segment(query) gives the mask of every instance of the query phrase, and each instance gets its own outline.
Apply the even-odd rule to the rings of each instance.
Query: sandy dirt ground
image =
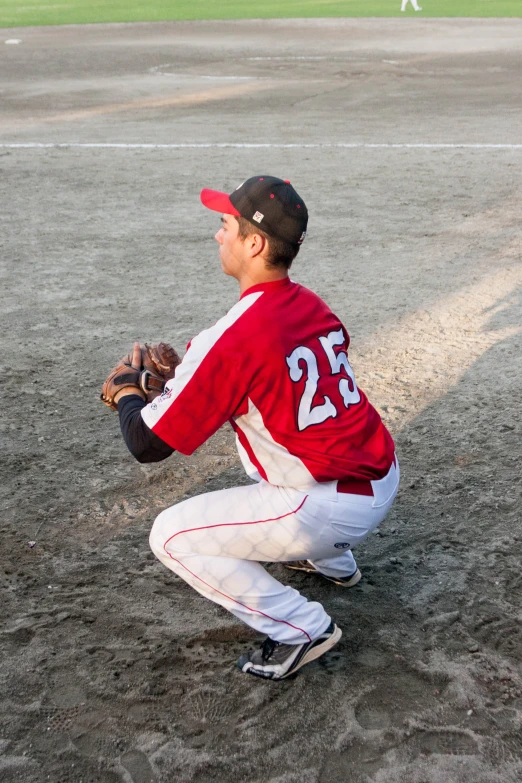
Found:
[[[10,783],[240,783],[513,783],[522,779],[521,575],[522,531],[520,523],[522,286],[520,223],[522,149],[514,147],[343,147],[339,144],[522,144],[522,20],[373,20],[101,25],[2,31],[0,39],[0,208],[3,291],[1,321],[2,440],[0,777]],[[213,237],[219,219],[198,205],[201,186],[231,189],[250,174],[266,172],[290,178],[310,207],[309,235],[293,270],[293,278],[314,288],[342,318],[352,335],[351,356],[359,384],[376,404],[395,437],[403,474],[402,489],[390,517],[356,552],[365,579],[348,594],[321,579],[268,565],[273,574],[323,604],[345,633],[339,646],[290,681],[272,684],[242,675],[233,667],[239,654],[256,642],[251,630],[194,592],[157,562],[148,548],[148,531],[157,512],[184,497],[245,482],[230,431],[222,431],[189,459],[176,454],[160,465],[141,466],[127,453],[115,416],[98,401],[99,387],[108,370],[134,339],[167,339],[182,348],[193,335],[219,318],[237,299],[235,283],[220,274]],[[203,144],[176,148],[39,147],[34,143]],[[216,144],[267,144],[261,147],[221,147]]]

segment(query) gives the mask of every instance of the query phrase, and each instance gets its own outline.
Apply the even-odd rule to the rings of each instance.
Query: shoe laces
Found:
[[[279,643],[273,640],[268,636],[263,642],[261,647],[262,651],[262,657],[263,661],[268,661],[272,655],[277,646],[279,646]]]

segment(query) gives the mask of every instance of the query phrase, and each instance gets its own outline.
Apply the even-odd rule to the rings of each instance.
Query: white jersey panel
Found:
[[[249,397],[248,402],[248,412],[235,420],[235,425],[241,430],[266,474],[268,482],[275,485],[290,487],[303,490],[321,490],[325,496],[336,497],[336,482],[323,483],[319,485],[304,464],[297,456],[293,455],[283,446],[275,441],[264,423],[262,414]],[[243,454],[246,450],[240,449],[240,455],[247,473],[251,476],[252,463],[246,454],[246,464]]]
[[[213,326],[199,333],[191,342],[190,346],[181,363],[176,369],[174,378],[166,382],[164,393],[140,411],[146,425],[152,429],[159,420],[181,394],[187,385],[191,381],[205,357],[210,353],[217,342],[230,327],[263,295],[263,291],[258,291],[244,297],[223,317]]]
[[[262,480],[262,477],[259,472],[255,465],[251,461],[247,452],[241,443],[236,433],[236,445],[240,459],[247,475],[253,480],[258,482]]]

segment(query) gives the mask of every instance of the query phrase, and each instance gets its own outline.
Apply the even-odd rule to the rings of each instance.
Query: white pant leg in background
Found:
[[[412,2],[411,3],[415,11],[419,11],[423,9],[418,5],[417,0],[402,0],[401,9],[401,11],[405,11],[408,2]]]
[[[150,536],[151,548],[161,562],[176,573],[201,594],[222,606],[256,630],[286,644],[299,644],[318,637],[329,625],[331,619],[319,603],[309,601],[293,588],[281,584],[264,569],[260,562],[286,562],[300,559],[323,560],[340,559],[335,543],[346,543],[347,523],[352,534],[351,546],[355,541],[355,529],[360,540],[383,519],[396,493],[396,486],[389,502],[375,506],[377,498],[362,498],[351,495],[336,495],[339,500],[328,500],[293,489],[277,487],[262,481],[257,484],[209,493],[189,499],[162,512],[155,521]],[[348,502],[356,497],[356,504]]]

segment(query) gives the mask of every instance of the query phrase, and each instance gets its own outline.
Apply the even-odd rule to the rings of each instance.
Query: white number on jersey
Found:
[[[299,382],[303,375],[303,370],[299,365],[299,361],[303,360],[306,364],[307,370],[307,378],[298,409],[298,428],[300,432],[313,424],[319,424],[330,418],[334,418],[338,415],[338,411],[328,396],[324,396],[324,404],[313,406],[313,400],[316,393],[320,377],[319,375],[317,359],[314,353],[310,348],[303,346],[298,346],[286,360],[290,371],[290,377],[293,382]],[[343,367],[349,378],[341,378],[339,382],[339,390],[346,408],[360,401],[360,394],[357,388],[353,371],[348,361],[346,352],[342,351],[336,354],[333,347],[343,345],[344,339],[342,328],[318,339],[329,361],[332,375],[339,374]]]
[[[341,328],[337,331],[332,331],[325,337],[318,338],[327,356],[332,370],[332,374],[337,374],[341,372],[342,367],[344,367],[349,379],[342,378],[339,382],[339,389],[342,396],[345,407],[348,408],[350,404],[357,404],[360,400],[360,394],[357,388],[353,371],[349,363],[346,352],[342,351],[337,354],[334,351],[334,346],[344,345],[344,336]]]
[[[337,416],[337,411],[330,399],[326,395],[324,404],[312,407],[313,399],[317,390],[319,375],[316,357],[312,350],[304,346],[298,346],[286,360],[290,371],[290,377],[293,382],[297,382],[303,377],[303,371],[299,364],[299,360],[304,360],[307,367],[307,378],[303,394],[300,401],[298,411],[298,429],[301,431],[313,424],[320,424],[328,418]]]

